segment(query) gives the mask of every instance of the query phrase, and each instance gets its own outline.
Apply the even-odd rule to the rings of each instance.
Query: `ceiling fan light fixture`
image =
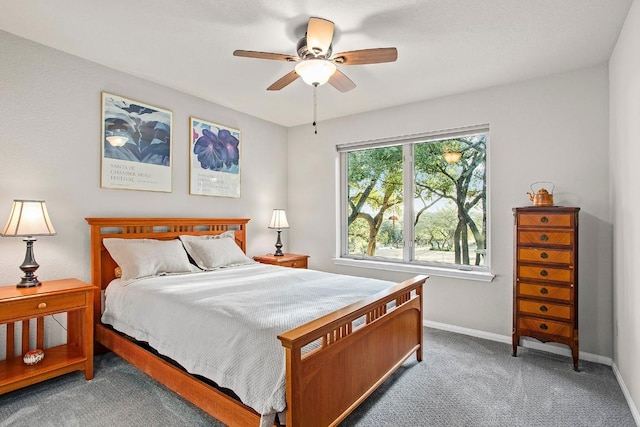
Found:
[[[303,80],[306,84],[313,86],[319,86],[325,84],[335,72],[337,68],[333,62],[323,59],[309,59],[299,62],[295,67],[295,71]]]

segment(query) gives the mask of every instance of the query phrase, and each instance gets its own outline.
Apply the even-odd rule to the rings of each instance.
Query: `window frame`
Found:
[[[491,233],[489,170],[489,145],[490,131],[488,123],[472,126],[380,139],[355,142],[335,145],[338,156],[339,177],[338,230],[336,249],[337,256],[332,260],[338,265],[396,271],[491,282],[495,276],[491,272]],[[403,228],[403,260],[391,260],[382,258],[348,254],[347,200],[348,196],[348,153],[352,151],[402,145],[403,155],[403,200],[413,200],[414,186],[414,144],[473,135],[486,134],[485,161],[486,209],[487,220],[485,266],[438,263],[412,260],[414,253],[415,230],[413,226]],[[412,224],[414,217],[414,203],[403,203],[403,224]]]

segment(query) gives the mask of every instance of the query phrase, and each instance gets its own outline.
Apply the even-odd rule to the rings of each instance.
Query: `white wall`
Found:
[[[336,266],[330,259],[336,255],[337,203],[336,144],[487,123],[490,123],[489,165],[491,270],[497,276],[491,284],[431,276],[426,287],[425,312],[426,320],[508,336],[512,330],[513,207],[530,204],[526,195],[531,183],[542,180],[556,183],[555,202],[560,205],[580,207],[580,342],[581,351],[612,357],[612,232],[609,203],[608,128],[608,72],[605,64],[596,67],[544,78],[327,121],[319,120],[319,134],[314,136],[311,125],[289,128],[289,190],[290,250],[309,254],[312,268],[400,281],[408,274]],[[319,94],[319,110],[330,109],[331,105],[323,105]],[[320,90],[334,90],[323,86]]]
[[[640,57],[640,4],[636,0],[632,5],[609,64],[610,76],[610,137],[611,203],[613,207],[614,233],[613,259],[614,273],[614,361],[617,367],[636,408],[640,408],[640,340],[638,336],[640,329],[640,278],[635,268],[640,256],[640,225],[635,223],[640,220],[640,199],[637,186],[640,181],[640,169],[637,162],[640,157]],[[636,420],[640,419],[636,409]]]
[[[89,228],[83,218],[97,216],[248,217],[248,255],[262,254],[273,250],[275,235],[267,226],[273,208],[287,206],[287,132],[285,128],[162,86],[66,54],[4,32],[0,32],[0,171],[0,227],[4,225],[14,198],[42,199],[46,201],[57,236],[39,238],[33,249],[40,267],[37,273],[41,280],[69,277],[90,281]],[[105,189],[100,188],[101,91],[113,93],[173,111],[173,192],[166,193]],[[189,116],[194,116],[241,130],[241,197],[237,199],[189,195]],[[0,284],[16,284],[23,274],[18,268],[24,258],[25,245],[20,238],[0,238]],[[211,79],[217,78],[213,69]]]

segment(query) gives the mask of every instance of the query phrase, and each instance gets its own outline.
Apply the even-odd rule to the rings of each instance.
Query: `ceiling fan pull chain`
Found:
[[[312,86],[314,87],[313,94],[313,119],[314,133],[317,134],[317,90],[318,84],[316,83]]]

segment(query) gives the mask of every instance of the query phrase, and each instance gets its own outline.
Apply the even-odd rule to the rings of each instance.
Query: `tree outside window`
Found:
[[[358,257],[424,264],[477,266],[486,268],[487,195],[486,168],[487,132],[476,134],[405,142],[354,149],[342,148],[343,160],[346,164],[346,223],[344,257]]]

